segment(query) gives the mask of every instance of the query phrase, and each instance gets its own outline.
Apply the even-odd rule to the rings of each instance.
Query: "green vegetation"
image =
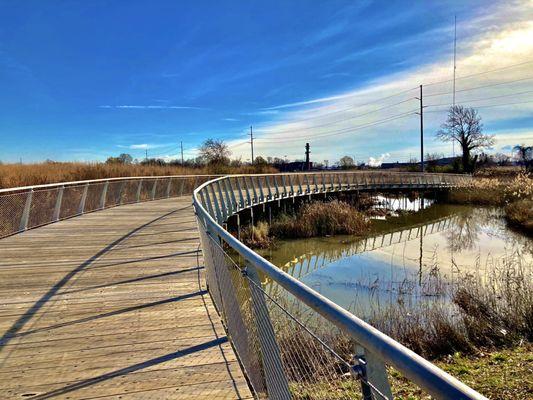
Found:
[[[459,352],[435,361],[436,365],[474,389],[492,399],[509,400],[523,400],[530,399],[533,395],[533,346],[529,343],[510,349],[503,349],[499,351],[481,351],[474,355],[467,356]],[[431,398],[391,367],[389,375],[395,399],[427,399]]]

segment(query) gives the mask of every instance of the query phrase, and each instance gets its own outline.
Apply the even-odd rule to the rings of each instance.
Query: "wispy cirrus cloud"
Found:
[[[153,149],[164,148],[173,145],[175,145],[175,143],[155,144],[143,143],[139,143],[141,144],[118,145],[117,146],[117,147],[126,149],[137,150],[148,150]]]
[[[182,106],[162,105],[100,105],[99,108],[108,109],[179,109],[202,110],[207,109],[203,107],[189,106]]]

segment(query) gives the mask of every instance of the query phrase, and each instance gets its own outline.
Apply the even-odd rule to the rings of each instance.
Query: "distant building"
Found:
[[[294,161],[276,165],[274,166],[281,172],[294,172],[305,171],[307,170],[307,166],[305,161]],[[310,163],[310,169],[313,169],[313,164],[310,160],[309,165]]]
[[[382,163],[380,169],[388,169],[417,166],[421,166],[419,161],[414,163],[408,162],[394,162]],[[455,157],[447,157],[429,161],[435,166],[440,166],[453,165]],[[426,166],[429,162],[425,159],[424,163]]]

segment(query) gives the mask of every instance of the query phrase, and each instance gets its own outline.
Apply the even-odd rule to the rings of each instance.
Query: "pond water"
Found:
[[[410,213],[396,213],[384,219],[373,219],[371,232],[363,237],[341,236],[292,240],[280,240],[274,248],[263,251],[262,255],[284,270],[343,307],[363,315],[377,304],[381,307],[398,302],[415,303],[419,301],[446,300],[449,287],[467,275],[475,275],[482,279],[510,262],[517,263],[528,269],[533,268],[533,240],[507,227],[500,209],[458,205],[432,204],[426,200],[424,204],[400,200],[391,208],[416,210]]]

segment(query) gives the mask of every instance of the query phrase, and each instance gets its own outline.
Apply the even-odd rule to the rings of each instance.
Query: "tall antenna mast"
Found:
[[[454,48],[453,69],[453,105],[455,106],[456,85],[456,35],[457,25],[456,14],[454,17]]]
[[[453,106],[455,106],[456,99],[456,40],[457,22],[456,15],[454,15],[454,47],[453,68]],[[455,144],[453,140],[452,142],[452,155],[454,159],[455,157]]]

